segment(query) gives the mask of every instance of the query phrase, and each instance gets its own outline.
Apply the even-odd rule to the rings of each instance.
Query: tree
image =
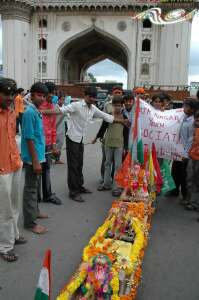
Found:
[[[97,80],[92,73],[88,73],[88,77],[92,83],[96,83],[97,81]]]

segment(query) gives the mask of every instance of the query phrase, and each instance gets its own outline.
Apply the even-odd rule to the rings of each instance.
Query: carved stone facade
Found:
[[[2,16],[3,36],[3,54],[4,74],[17,80],[19,86],[29,88],[35,79],[57,79],[63,81],[83,80],[85,71],[92,65],[104,59],[108,58],[124,67],[128,74],[128,87],[147,84],[183,85],[187,83],[188,73],[188,67],[191,26],[190,21],[175,25],[159,26],[130,18],[133,12],[159,5],[159,1],[114,0],[110,1],[92,0],[78,0],[40,1],[42,8],[38,5],[39,1],[0,0],[0,12]],[[166,3],[165,8],[172,4]]]
[[[25,21],[30,22],[30,20],[32,13],[32,8],[29,4],[28,6],[28,0],[27,3],[23,3],[27,1],[15,2],[14,0],[13,2],[7,1],[0,1],[0,13],[2,16],[2,20],[8,19],[12,19]]]

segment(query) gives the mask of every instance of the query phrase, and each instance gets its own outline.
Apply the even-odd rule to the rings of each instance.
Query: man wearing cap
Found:
[[[135,92],[135,96],[138,98],[143,99],[144,97],[145,92],[144,88],[140,87],[139,87],[137,88],[136,88],[134,92]]]
[[[88,87],[85,91],[85,96],[84,100],[70,104],[70,105],[59,108],[60,112],[66,114],[70,114],[70,120],[68,124],[68,129],[66,138],[67,150],[68,173],[68,177],[69,197],[73,200],[79,202],[84,202],[84,200],[81,196],[81,194],[92,193],[83,186],[84,182],[83,173],[83,158],[84,148],[83,139],[85,135],[88,126],[90,122],[93,118],[100,118],[104,120],[109,123],[118,122],[125,124],[128,123],[122,119],[114,119],[114,117],[99,110],[95,105],[97,95],[97,91],[95,87]],[[57,111],[43,111],[43,113],[54,113]]]
[[[38,206],[38,193],[41,175],[42,173],[42,165],[45,161],[45,140],[43,127],[42,116],[38,109],[44,101],[48,92],[47,86],[40,82],[36,82],[31,88],[31,99],[32,103],[28,107],[23,116],[22,131],[21,149],[22,159],[24,163],[25,169],[25,180],[23,198],[24,227],[29,230],[36,234],[43,234],[47,232],[47,229],[43,226],[37,224],[37,218],[43,219],[49,216],[40,213]]]
[[[12,262],[17,261],[18,257],[14,250],[15,245],[27,243],[23,237],[19,235],[18,221],[20,210],[20,186],[22,163],[15,138],[16,132],[16,116],[14,111],[11,107],[14,100],[14,95],[16,92],[16,83],[14,80],[6,78],[0,78],[0,192],[1,202],[0,211],[0,256],[8,262]]]

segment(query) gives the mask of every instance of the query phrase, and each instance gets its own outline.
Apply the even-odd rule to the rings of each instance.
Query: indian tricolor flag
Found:
[[[47,250],[45,254],[45,256],[42,269],[40,274],[37,288],[34,300],[50,300],[50,288],[51,290],[50,282],[51,282],[50,278],[50,274],[51,256],[51,250]]]
[[[144,162],[144,151],[142,138],[141,134],[141,130],[140,113],[140,100],[138,97],[136,100],[135,107],[134,122],[132,130],[132,150],[131,148],[132,154],[132,158],[134,162],[138,162],[141,164],[145,163]]]

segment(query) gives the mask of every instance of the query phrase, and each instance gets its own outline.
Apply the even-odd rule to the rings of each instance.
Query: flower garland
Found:
[[[113,267],[112,270],[113,277],[111,281],[110,285],[112,289],[112,294],[113,292],[111,299],[112,300],[118,300],[121,298],[118,296],[119,292],[119,280],[118,273]]]
[[[84,281],[87,275],[87,272],[85,267],[82,267],[74,276],[72,279],[66,287],[57,298],[56,300],[69,300],[74,293],[80,286]]]
[[[144,247],[144,241],[145,241],[143,228],[142,223],[138,220],[140,219],[134,218],[133,221],[133,228],[136,234],[135,240],[132,249],[131,256],[130,261],[131,259],[131,263],[129,266],[127,270],[128,274],[131,274],[135,269],[135,265],[136,267],[138,260],[139,262],[139,256],[141,251]]]
[[[112,223],[114,221],[115,217],[113,217],[109,220],[107,219],[102,226],[99,227],[96,233],[90,240],[87,246],[84,248],[82,257],[84,262],[87,262],[91,260],[93,256],[94,256],[99,253],[104,253],[103,250],[98,247],[96,247],[97,243],[103,243],[105,238],[105,234]],[[113,257],[111,255],[111,253],[106,253],[107,256],[112,260],[113,260]]]
[[[88,265],[92,264],[94,257],[101,255],[106,256],[110,261],[111,265],[109,278],[110,278],[109,284],[111,291],[111,300],[134,300],[141,277],[142,272],[141,265],[144,255],[144,249],[147,244],[147,239],[150,226],[151,216],[153,212],[151,205],[151,201],[147,202],[130,202],[114,201],[108,217],[105,221],[103,225],[99,227],[95,234],[90,240],[87,246],[84,248],[82,257],[83,263],[76,274],[58,297],[57,300],[70,300],[71,298],[78,289],[82,290],[82,288],[91,292],[97,291],[100,287],[93,274],[88,275],[91,269]],[[114,238],[106,238],[107,231],[111,229],[118,216],[121,216],[121,209],[126,209],[127,212],[123,221],[131,220],[131,228],[135,233],[135,237],[131,249],[130,256],[126,257],[120,253],[116,246]],[[120,285],[119,272],[123,270],[128,278],[130,277],[126,293],[125,295],[119,295]],[[82,296],[81,299],[87,299],[87,297]],[[130,242],[122,242],[126,244]]]

